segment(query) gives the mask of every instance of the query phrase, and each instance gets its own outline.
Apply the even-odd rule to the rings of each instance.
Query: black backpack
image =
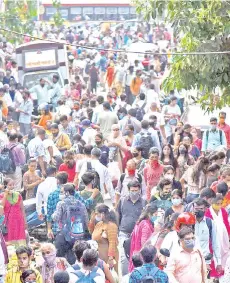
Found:
[[[151,134],[152,133],[140,133],[141,137],[140,140],[139,145],[142,149],[142,157],[146,159],[148,159],[149,155],[149,151],[154,145],[153,140]]]
[[[221,146],[223,143],[223,135],[222,137],[223,133],[222,130],[219,130],[219,134]],[[209,130],[207,130],[206,133],[206,138],[208,144],[209,134]]]
[[[138,107],[137,105],[136,112],[136,118],[138,121],[142,121],[145,114],[144,107],[145,109],[146,103],[145,103],[141,106],[143,107]]]
[[[11,174],[15,173],[16,167],[16,166],[13,153],[12,152],[13,148],[14,148],[18,145],[14,145],[9,148],[7,147],[3,148],[0,155],[0,172],[4,174]]]

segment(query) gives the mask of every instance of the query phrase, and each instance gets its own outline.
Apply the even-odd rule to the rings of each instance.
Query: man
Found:
[[[148,159],[149,154],[149,150],[153,147],[156,147],[161,153],[161,149],[157,132],[149,131],[149,122],[145,120],[144,119],[141,123],[141,131],[137,134],[135,136],[132,145],[132,147],[136,147],[138,146],[142,148],[142,157],[146,159]]]
[[[63,271],[59,271],[55,273],[54,276],[54,283],[69,283],[70,277],[68,273],[69,272]]]
[[[125,92],[127,99],[127,103],[131,105],[132,105],[134,98],[133,100],[133,96],[130,88],[131,84],[132,81],[135,76],[134,71],[134,66],[130,66],[125,75],[124,77],[123,84],[124,88],[125,86]]]
[[[100,78],[100,82],[101,86],[103,89],[104,91],[105,89],[105,79],[106,69],[107,63],[107,59],[105,55],[105,51],[101,51],[101,57],[99,61],[99,66]]]
[[[141,184],[137,181],[130,181],[127,185],[128,189],[128,193],[124,197],[119,200],[116,210],[118,215],[119,231],[120,256],[121,262],[122,276],[128,274],[128,263],[123,246],[125,240],[129,239],[133,230],[137,220],[138,220],[141,213],[147,202],[142,198],[141,189]]]
[[[42,78],[39,80],[39,84],[36,85],[29,89],[29,92],[32,93],[33,97],[33,100],[37,100],[37,105],[46,104],[50,102],[50,98],[49,93],[50,86],[44,78]]]
[[[218,128],[223,131],[224,131],[226,137],[227,145],[227,158],[226,162],[228,163],[230,156],[230,127],[229,125],[225,123],[226,117],[226,113],[224,112],[220,112],[219,115],[219,121]]]
[[[7,283],[13,283],[11,282],[17,283],[21,283],[21,276],[24,271],[31,269],[35,272],[36,276],[36,283],[41,283],[43,282],[42,277],[38,270],[34,269],[31,265],[31,262],[32,250],[28,247],[21,246],[16,249],[17,263],[17,265],[12,266],[7,272],[6,277],[4,282]]]
[[[156,131],[159,140],[160,146],[163,147],[163,144],[167,143],[167,142],[164,126],[161,126],[159,129],[157,126],[157,117],[155,115],[151,115],[149,118],[150,133],[152,130],[155,134]]]
[[[179,236],[180,246],[177,251],[170,256],[165,270],[169,278],[169,282],[172,283],[183,282],[198,283],[206,282],[206,276],[207,272],[206,265],[204,258],[202,254],[195,246],[195,236],[193,230],[187,227],[184,227],[179,231],[178,236]]]
[[[141,186],[141,190],[142,196],[145,196],[145,184],[141,175],[137,172],[136,168],[136,164],[135,161],[131,160],[129,160],[126,165],[126,168],[125,173],[124,173],[121,175],[116,188],[116,204],[117,204],[120,198],[123,197],[127,196],[129,193],[128,184],[132,181],[137,181],[139,182]]]
[[[9,141],[7,136],[5,132],[6,124],[5,122],[1,121],[0,122],[0,151],[7,145]]]
[[[203,135],[202,143],[202,147],[201,151],[204,153],[208,152],[215,151],[222,148],[227,148],[227,143],[225,134],[223,130],[219,129],[217,129],[218,125],[217,122],[217,118],[213,117],[210,120],[210,129],[205,131]]]
[[[43,176],[46,176],[46,155],[45,148],[43,142],[44,138],[45,140],[46,133],[44,129],[39,129],[38,128],[36,137],[30,140],[29,144],[28,142],[28,147],[27,147],[30,159],[31,158],[35,158],[38,163],[38,166],[39,164]]]
[[[210,218],[206,218],[204,215],[207,208],[206,203],[203,199],[199,198],[193,201],[194,205],[194,212],[196,216],[195,233],[196,239],[198,242],[204,257],[205,258],[210,255],[210,245],[212,248],[213,254],[216,266],[216,269],[217,273],[221,273],[222,269],[221,264],[221,255],[220,240],[218,236],[216,224],[215,226],[214,223]],[[210,270],[211,269],[210,265],[212,260],[208,259],[210,260],[206,260],[206,265],[208,270]]]
[[[53,123],[51,126],[51,129],[50,129],[53,136],[53,139],[54,143],[58,149],[63,155],[65,151],[70,149],[72,145],[69,137],[66,133],[63,133],[59,131],[59,127],[57,123]]]
[[[58,169],[60,165],[62,162],[62,155],[60,151],[58,149],[54,143],[52,139],[50,139],[46,134],[43,140],[42,140],[45,150],[45,159],[47,164],[54,165]]]
[[[70,123],[69,123],[67,115],[62,115],[60,118],[60,132],[67,134],[69,137],[71,142],[73,143],[73,138],[77,133],[76,127]]]
[[[99,113],[97,122],[100,127],[100,131],[101,131],[104,137],[104,138],[108,138],[108,137],[111,133],[111,129],[112,125],[117,124],[118,124],[118,119],[117,115],[113,112],[110,111],[110,105],[108,102],[104,102],[103,105],[103,111],[100,113]]]
[[[48,238],[53,240],[60,230],[60,228],[58,225],[58,223],[53,221],[52,216],[53,214],[56,210],[57,205],[60,200],[62,200],[63,195],[61,192],[61,187],[65,184],[67,183],[68,178],[68,174],[65,172],[59,172],[56,177],[57,181],[57,189],[48,196],[47,205],[47,210]],[[74,196],[76,200],[78,200],[86,206],[86,208],[90,208],[93,204],[94,200],[97,196],[99,192],[99,190],[98,189],[94,189],[94,191],[91,197],[87,199],[82,198],[79,192],[75,191],[75,195]]]
[[[79,270],[71,273],[70,276],[70,282],[87,282],[104,283],[105,281],[105,275],[101,272],[100,268],[96,266],[99,257],[98,256],[98,252],[92,249],[87,249],[83,252],[82,259],[82,268]]]
[[[20,113],[19,118],[20,132],[24,135],[28,135],[28,134],[31,129],[31,121],[33,109],[33,103],[30,98],[30,93],[26,90],[25,89],[22,95],[23,97],[23,102],[21,103],[19,107],[19,108],[15,111]]]
[[[93,145],[94,144],[95,136],[97,133],[97,131],[91,127],[91,121],[88,119],[84,119],[81,123],[82,126],[84,130],[82,137],[82,138],[85,142],[85,143],[89,145]]]
[[[147,160],[143,158],[141,154],[142,152],[142,148],[137,146],[137,147],[132,148],[131,152],[133,157],[134,158],[130,159],[134,161],[136,165],[136,169],[138,173],[142,175],[143,174],[143,170],[145,166],[146,161]]]
[[[161,107],[159,98],[159,94],[155,91],[155,87],[154,84],[150,84],[148,91],[146,93],[146,100],[147,104],[146,107],[147,109],[152,106],[150,105],[153,103],[155,103],[159,111]]]
[[[21,167],[25,165],[26,161],[25,153],[24,151],[18,142],[18,137],[16,132],[12,132],[8,134],[9,138],[9,142],[7,146],[6,146],[11,152],[12,153],[15,166],[15,170],[14,173],[8,174],[6,174],[7,179],[8,178],[12,178],[14,180],[15,184],[15,185],[14,189],[17,191],[21,191],[22,179],[22,172]]]
[[[144,280],[149,280],[145,282],[149,282],[168,283],[169,281],[167,274],[163,271],[158,268],[154,263],[154,262],[156,258],[157,251],[155,247],[151,245],[146,245],[140,252],[141,256],[143,260],[143,264],[141,267],[135,268],[133,272],[131,273],[129,283],[138,283]],[[185,281],[179,281],[182,282],[187,282]]]
[[[82,109],[80,107],[80,103],[78,101],[74,101],[73,109],[72,110],[70,114],[71,120],[72,122],[77,123],[78,123],[83,116],[84,115]]]
[[[109,173],[108,168],[103,165],[99,160],[99,159],[101,155],[101,151],[100,149],[96,147],[92,149],[91,154],[91,160],[89,161],[85,161],[82,166],[79,175],[78,179],[81,180],[81,176],[87,171],[89,171],[96,172],[97,176],[98,178],[99,176],[99,180],[97,180],[98,185],[96,185],[101,187],[97,187],[101,192],[104,197],[106,193],[109,193],[112,200],[112,203],[114,203],[114,197],[115,199],[114,191],[111,178],[110,177]]]
[[[120,128],[123,136],[126,135],[126,129],[129,124],[133,125],[134,129],[134,134],[136,134],[140,132],[141,130],[141,122],[137,120],[135,116],[136,116],[136,109],[131,109],[127,112],[128,111],[124,108],[121,108],[119,111],[120,114],[122,109],[125,116],[119,121]]]
[[[98,104],[97,105],[94,109],[93,111],[93,115],[91,120],[93,124],[97,124],[99,113],[101,113],[103,110],[104,97],[100,95],[96,97],[98,98],[96,99]]]
[[[162,111],[162,113],[166,122],[165,129],[166,133],[166,137],[169,143],[172,143],[173,141],[173,128],[172,126],[177,124],[177,120],[179,119],[181,115],[181,111],[178,105],[177,104],[177,97],[174,96],[170,98],[169,103],[168,105],[163,106]]]
[[[58,79],[60,79],[58,75],[53,75],[52,83],[53,82],[51,85],[52,90],[50,92],[50,99],[54,107],[58,106],[57,105],[57,101],[60,99],[61,93],[61,87],[58,81],[60,80]]]
[[[72,250],[74,243],[77,239],[81,239],[86,236],[86,232],[88,225],[89,220],[87,211],[85,205],[81,202],[75,198],[75,188],[73,184],[67,183],[61,189],[62,194],[63,198],[57,205],[56,210],[52,216],[53,221],[58,223],[61,230],[57,235],[55,241],[55,246],[57,250],[57,256],[60,257],[66,257],[66,258],[70,264],[74,264],[75,260],[75,256]]]
[[[57,179],[55,178],[56,176],[56,167],[52,166],[51,166],[47,168],[47,176],[45,180],[41,183],[38,186],[37,192],[36,195],[36,209],[38,216],[40,220],[43,220],[45,218],[43,217],[47,215],[47,202],[49,194],[57,189]]]
[[[109,160],[109,148],[105,145],[104,144],[104,139],[102,134],[101,133],[97,133],[95,136],[95,143],[96,147],[98,147],[101,151],[101,155],[99,160],[103,165],[107,167]]]

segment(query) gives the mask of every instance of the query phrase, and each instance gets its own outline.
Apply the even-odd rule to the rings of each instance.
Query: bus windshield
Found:
[[[48,81],[52,82],[53,75],[58,75],[60,77],[60,74],[56,71],[51,71],[53,72],[49,72],[33,73],[26,73],[23,79],[23,86],[28,89],[29,89],[38,84],[39,84],[40,79],[42,78]],[[59,81],[58,82],[62,89],[63,86],[63,83],[61,79],[59,79]]]

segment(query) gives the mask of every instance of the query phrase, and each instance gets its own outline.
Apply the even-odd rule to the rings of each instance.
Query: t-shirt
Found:
[[[118,122],[118,118],[116,114],[112,112],[108,111],[104,111],[100,113],[98,117],[98,124],[100,125],[100,129],[105,139],[106,139],[111,132],[112,125],[117,124]]]
[[[60,165],[59,168],[59,172],[62,171],[66,172],[68,175],[68,182],[72,183],[74,180],[76,172],[76,162],[75,165],[74,164],[73,168],[70,168],[64,163]]]

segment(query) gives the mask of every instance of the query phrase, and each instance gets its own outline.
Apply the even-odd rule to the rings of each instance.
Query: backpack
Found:
[[[146,103],[145,103],[141,106],[143,107],[137,107],[136,112],[136,118],[138,121],[142,121],[145,114],[144,107],[145,109]]]
[[[96,266],[100,268],[104,273],[104,261],[99,258],[98,257],[97,265]],[[79,264],[77,263],[76,263],[72,265],[72,268],[76,271],[80,270],[81,268]]]
[[[72,244],[76,242],[75,241],[84,239],[86,229],[86,225],[84,217],[84,210],[83,212],[84,205],[79,201],[77,201],[73,203],[67,203],[66,208],[67,208],[66,215],[66,220],[62,230],[64,236],[66,241]]]
[[[138,268],[139,273],[141,274],[141,278],[140,283],[155,283],[156,281],[154,277],[159,270],[159,268],[155,266],[154,267],[154,268],[150,270],[146,271],[148,270],[142,268]]]
[[[14,145],[9,148],[5,147],[1,152],[0,157],[0,172],[4,174],[13,174],[15,171],[16,170],[16,166],[14,156],[12,150],[18,145]]]
[[[154,146],[152,138],[151,133],[146,133],[148,134],[142,133],[140,133],[141,137],[139,143],[139,145],[142,149],[142,157],[146,159],[148,159],[149,155],[149,150]]]
[[[93,268],[93,270],[87,275],[81,271],[79,270],[73,273],[74,274],[78,277],[78,281],[77,279],[76,283],[95,283],[96,281],[94,279],[99,276],[102,276],[98,273],[97,272],[98,268],[96,267],[97,268]]]
[[[220,140],[221,145],[223,145],[223,134],[222,130],[219,130],[219,134]],[[208,144],[209,133],[209,130],[207,130],[206,133],[206,140]]]

